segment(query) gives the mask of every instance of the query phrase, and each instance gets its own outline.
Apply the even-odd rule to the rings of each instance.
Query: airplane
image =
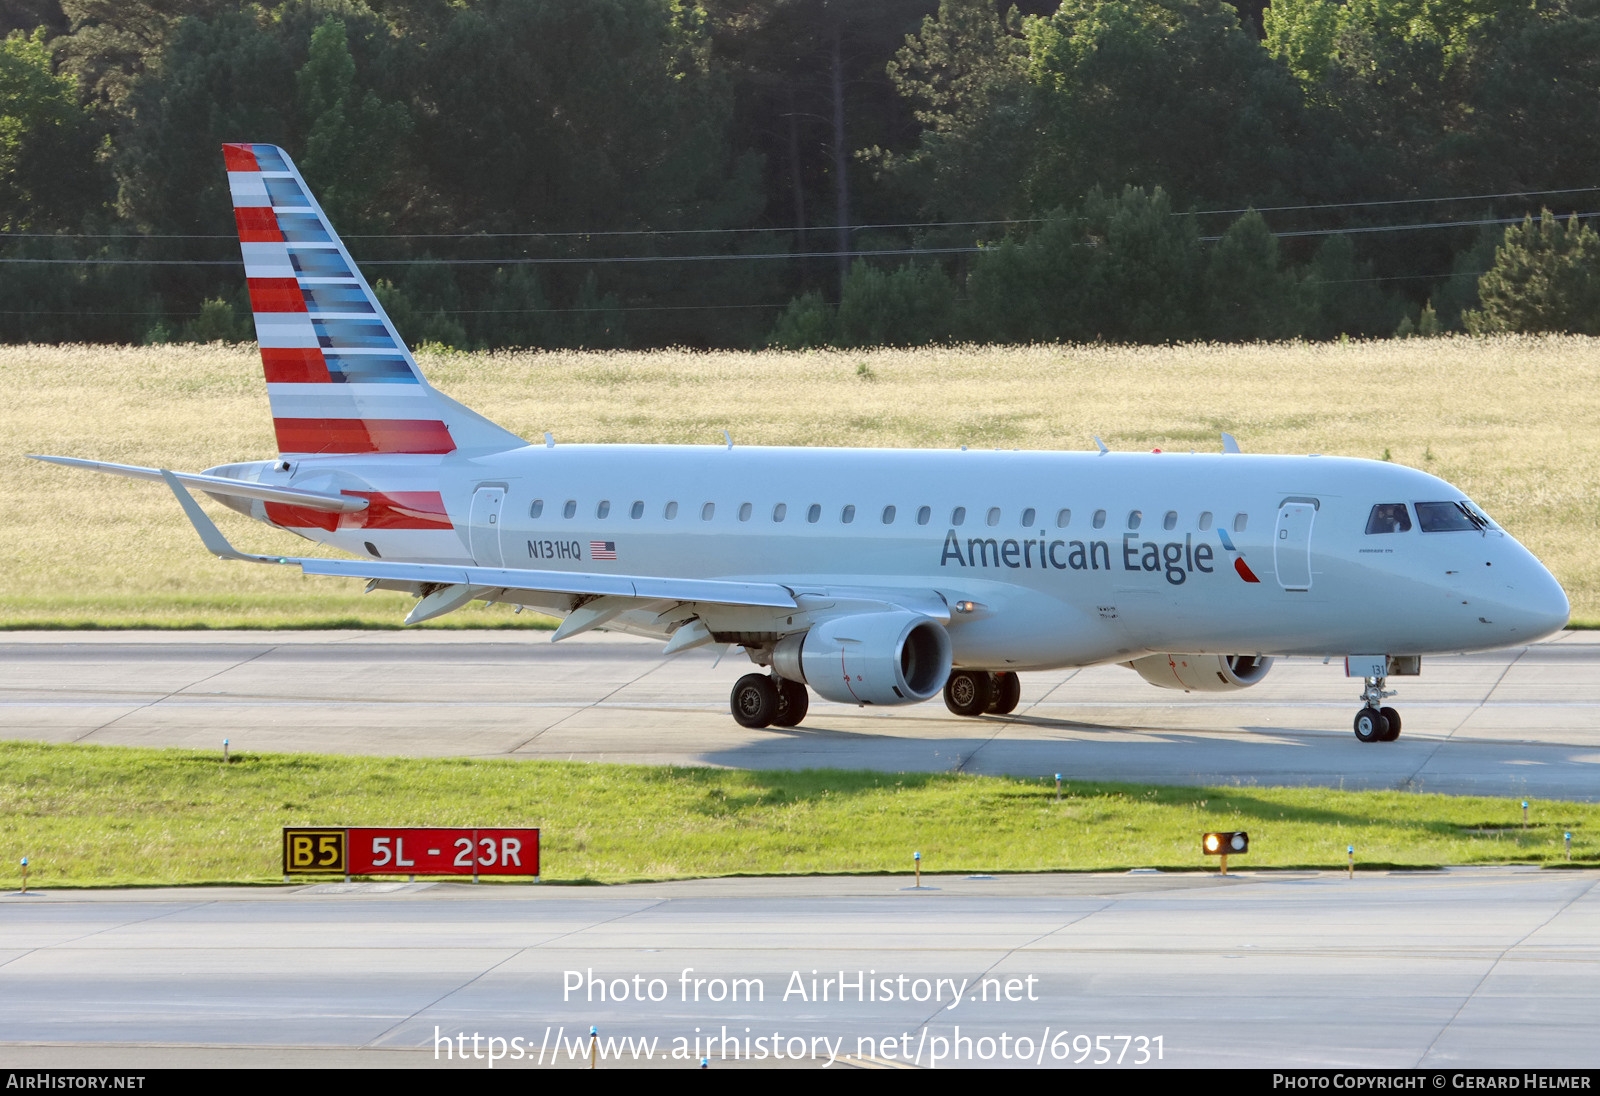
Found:
[[[954,715],[1010,714],[1020,702],[1019,671],[1120,663],[1162,689],[1220,693],[1256,685],[1280,656],[1344,658],[1346,675],[1364,681],[1353,730],[1361,742],[1393,741],[1402,729],[1387,678],[1419,673],[1421,657],[1527,644],[1561,630],[1570,610],[1564,590],[1532,554],[1445,480],[1393,463],[1339,457],[1246,455],[1226,433],[1221,454],[1079,452],[845,449],[685,446],[531,444],[432,388],[288,155],[272,144],[226,144],[224,156],[279,452],[277,459],[224,464],[196,474],[47,455],[36,459],[166,484],[214,556],[363,580],[418,598],[405,623],[427,621],[478,600],[533,608],[560,618],[555,642],[598,628],[665,640],[665,653],[737,644],[760,670],[741,677],[730,692],[730,713],[743,727],[797,727],[808,715],[809,691],[847,705],[910,705],[941,695]],[[260,522],[345,551],[349,560],[239,552],[196,503],[191,488]]]

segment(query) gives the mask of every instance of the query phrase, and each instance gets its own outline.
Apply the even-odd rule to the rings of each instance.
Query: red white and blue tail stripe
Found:
[[[276,145],[227,144],[224,153],[253,312],[280,453],[285,456],[328,454],[446,454],[458,449],[501,450],[526,443],[437,392],[423,379],[414,359],[288,156]]]

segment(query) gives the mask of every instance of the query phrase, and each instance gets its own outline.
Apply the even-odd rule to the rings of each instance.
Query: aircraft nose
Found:
[[[1571,606],[1562,587],[1550,572],[1530,554],[1515,571],[1513,579],[1497,600],[1502,603],[1498,608],[1501,623],[1515,630],[1519,641],[1530,642],[1557,633],[1568,624]]]

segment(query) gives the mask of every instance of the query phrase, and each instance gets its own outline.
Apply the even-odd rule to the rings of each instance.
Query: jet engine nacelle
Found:
[[[1213,655],[1156,654],[1122,664],[1136,671],[1146,681],[1163,688],[1205,692],[1225,692],[1245,688],[1259,683],[1272,665],[1272,658],[1246,655],[1221,656]]]
[[[891,705],[908,704],[926,700],[940,692],[952,668],[952,646],[947,631],[936,621],[916,613],[891,611],[844,616],[822,621],[803,633],[787,636],[773,650],[773,668],[780,677],[805,683],[824,698],[845,703]]]

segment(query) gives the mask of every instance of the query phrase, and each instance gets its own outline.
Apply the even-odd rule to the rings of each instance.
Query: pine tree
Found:
[[[1529,215],[1520,226],[1509,226],[1496,253],[1494,266],[1479,279],[1480,309],[1464,313],[1465,324],[1472,334],[1562,332],[1600,335],[1600,236],[1572,215],[1564,225],[1546,208],[1537,222]]]

